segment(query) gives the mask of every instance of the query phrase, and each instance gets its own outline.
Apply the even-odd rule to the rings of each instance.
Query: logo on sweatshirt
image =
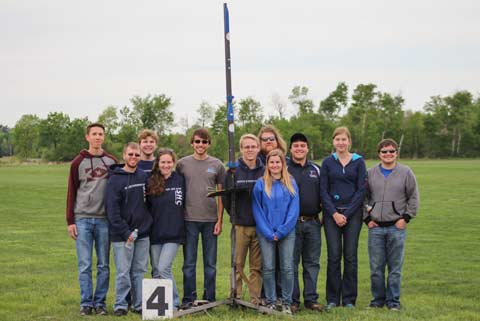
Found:
[[[104,167],[103,167],[100,166],[93,169],[94,168],[86,168],[85,171],[86,177],[88,182],[92,181],[106,178],[108,170]]]
[[[311,170],[309,174],[309,177],[312,178],[318,178],[318,176],[317,171],[313,170]]]
[[[175,191],[175,204],[178,206],[182,206],[183,204],[183,196],[182,189],[180,188],[176,188]]]

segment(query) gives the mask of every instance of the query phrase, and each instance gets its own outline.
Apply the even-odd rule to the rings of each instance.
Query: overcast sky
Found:
[[[94,121],[106,106],[130,106],[130,98],[136,95],[165,94],[171,98],[176,119],[187,116],[193,123],[199,104],[204,100],[215,106],[225,101],[225,82],[222,1],[213,0],[191,1],[132,1],[0,0],[0,124],[11,126],[24,114],[36,114],[44,119],[49,112],[62,111],[74,118],[87,116]],[[292,1],[243,0],[229,2],[231,37],[233,93],[237,100],[250,96],[260,101],[267,114],[272,113],[271,96],[278,93],[285,101],[294,85],[306,85],[316,105],[343,80],[351,90],[359,83],[374,83],[383,91],[402,95],[406,100],[405,108],[419,110],[432,95],[449,95],[458,90],[468,90],[478,96],[480,87],[480,0],[407,0],[399,1],[371,0],[317,1],[298,0]]]

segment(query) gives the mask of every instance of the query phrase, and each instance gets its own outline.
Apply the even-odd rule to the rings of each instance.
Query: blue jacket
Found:
[[[366,166],[362,156],[355,153],[353,154],[350,162],[343,168],[335,152],[324,159],[322,164],[321,171],[320,190],[322,202],[324,210],[324,215],[332,216],[335,212],[340,210],[347,218],[358,212],[362,207],[366,192],[367,178]]]
[[[165,189],[160,195],[150,196],[148,198],[150,211],[153,217],[153,223],[150,238],[150,243],[153,244],[176,243],[184,243],[185,241],[184,207],[185,197],[185,186],[184,177],[176,172],[172,172],[171,176],[166,180]]]
[[[271,196],[266,195],[263,178],[259,178],[255,184],[253,191],[253,213],[256,223],[256,231],[269,240],[273,241],[275,236],[280,240],[295,228],[299,213],[299,194],[297,185],[292,177],[292,181],[295,191],[295,195],[291,195],[287,188],[279,181],[275,180],[272,185]]]
[[[300,215],[305,216],[318,216],[322,209],[321,207],[320,192],[320,169],[318,165],[310,161],[306,161],[305,165],[302,166],[290,159],[287,162],[289,173],[294,177],[299,189],[300,205]]]
[[[246,165],[241,157],[238,161],[239,165],[235,170],[234,176],[235,186],[243,190],[236,192],[235,205],[236,209],[235,218],[235,224],[243,226],[255,226],[255,221],[252,210],[252,193],[253,187],[258,178],[262,176],[264,172],[264,168],[263,164],[259,158],[257,158],[255,168],[251,169]],[[228,214],[231,214],[231,195],[228,194],[222,197],[223,204]],[[227,173],[225,177],[225,182],[224,186],[227,190],[232,187],[231,176]]]
[[[141,170],[137,169],[134,173],[130,173],[123,170],[123,164],[110,166],[111,170],[107,185],[104,203],[109,224],[109,230],[112,242],[119,242],[126,241],[134,229],[138,229],[138,238],[143,238],[149,236],[152,219],[145,202],[147,175]]]

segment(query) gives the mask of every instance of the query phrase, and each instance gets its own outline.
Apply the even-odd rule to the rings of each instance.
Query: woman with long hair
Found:
[[[285,156],[281,150],[275,149],[268,153],[266,160],[266,169],[264,175],[255,184],[253,191],[253,212],[256,223],[257,233],[261,249],[263,273],[263,284],[267,306],[271,309],[275,309],[276,297],[281,295],[282,313],[291,314],[291,308],[294,279],[294,267],[293,256],[295,241],[295,227],[299,212],[299,196],[297,184],[287,171]],[[276,250],[278,246],[282,289],[281,293],[276,293],[275,284]]]
[[[173,283],[173,290],[174,308],[178,309],[180,303],[178,292],[172,272],[172,265],[179,246],[185,242],[184,213],[185,186],[183,177],[173,170],[175,165],[176,157],[171,149],[160,148],[158,151],[149,181],[148,190],[148,196],[153,222],[150,238],[151,245],[150,250],[153,268],[152,272],[153,278],[167,279],[171,279]]]
[[[342,305],[351,309],[356,305],[357,291],[357,276],[358,262],[357,253],[358,243],[362,222],[362,206],[366,191],[366,165],[361,155],[349,152],[352,142],[350,133],[347,127],[337,127],[332,136],[335,152],[324,159],[321,168],[320,191],[323,208],[323,221],[328,251],[326,292],[327,310]],[[342,276],[341,265],[342,256],[344,268]]]

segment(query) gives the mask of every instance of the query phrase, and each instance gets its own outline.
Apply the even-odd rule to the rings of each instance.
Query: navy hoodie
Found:
[[[260,158],[256,158],[256,166],[251,170],[245,163],[242,158],[238,159],[239,166],[235,169],[234,178],[236,187],[241,190],[236,193],[235,204],[236,210],[235,223],[236,225],[247,226],[254,226],[256,225],[252,210],[252,193],[253,187],[257,179],[263,176],[264,172],[264,166]],[[228,194],[222,197],[223,204],[228,214],[231,214],[231,195]],[[225,179],[225,188],[228,189],[232,187],[231,176],[227,172]]]
[[[288,168],[288,172],[294,177],[298,187],[300,196],[300,215],[313,217],[318,215],[322,210],[320,196],[320,169],[318,165],[312,162],[307,160],[304,166],[289,159],[287,162]]]
[[[137,169],[138,168],[142,170],[146,173],[147,173],[147,176],[150,177],[154,163],[154,160],[140,160],[137,165]]]
[[[325,215],[331,216],[340,209],[347,218],[358,212],[362,207],[366,192],[367,179],[367,175],[365,163],[361,155],[353,153],[351,160],[345,167],[341,164],[336,153],[334,153],[324,159],[322,163],[321,171],[320,188],[321,198]]]
[[[153,244],[176,243],[184,243],[185,241],[184,207],[185,197],[185,184],[184,177],[176,172],[172,172],[171,176],[166,180],[164,192],[158,195],[148,197],[150,211],[153,217],[153,223],[150,238],[150,243]]]
[[[109,227],[110,236],[112,242],[119,242],[126,241],[134,229],[138,229],[138,238],[143,238],[149,236],[152,219],[146,205],[146,192],[147,174],[138,168],[134,173],[130,173],[123,170],[123,164],[110,166],[110,174],[107,185],[105,197],[105,205]]]

